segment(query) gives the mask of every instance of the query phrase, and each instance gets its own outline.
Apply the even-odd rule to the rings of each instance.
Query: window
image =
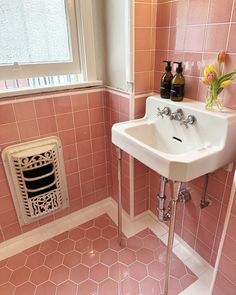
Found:
[[[90,13],[89,17],[92,17],[91,7],[92,8],[91,0],[77,0],[75,6],[75,0],[16,0],[12,1],[6,0],[0,0],[0,89],[9,88],[18,88],[27,86],[36,87],[42,85],[52,85],[66,83],[70,83],[89,80],[89,65],[94,59],[92,50],[87,50],[93,41],[92,20],[88,23],[85,19],[88,15],[90,8]],[[87,37],[85,37],[90,29],[90,44],[86,44]],[[84,19],[82,16],[85,9]],[[90,63],[86,62],[91,58]],[[90,57],[87,56],[89,51]]]

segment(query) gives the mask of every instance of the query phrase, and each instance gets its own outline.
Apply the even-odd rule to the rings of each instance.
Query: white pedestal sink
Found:
[[[203,103],[187,99],[181,102],[173,102],[170,100],[163,99],[156,95],[148,98],[146,104],[146,111],[145,116],[141,119],[114,124],[112,128],[112,141],[117,147],[119,195],[118,202],[118,224],[119,240],[121,244],[121,233],[122,229],[121,212],[122,205],[121,198],[121,154],[120,150],[123,150],[170,181],[171,201],[171,215],[168,239],[167,258],[165,277],[164,295],[168,295],[169,282],[171,266],[171,258],[173,245],[176,209],[181,182],[185,182],[215,170],[235,160],[236,156],[236,111],[226,109],[223,111],[207,111]]]
[[[118,147],[163,176],[169,179],[177,181],[185,182],[215,170],[235,160],[236,158],[236,111],[225,109],[222,111],[207,111],[203,103],[187,99],[185,99],[181,102],[174,102],[170,100],[161,98],[157,95],[148,98],[146,104],[146,113],[144,117],[140,119],[114,124],[112,128],[112,142]],[[182,108],[185,119],[189,115],[193,115],[197,120],[192,125],[188,124],[188,129],[184,124],[180,125],[181,121],[171,120],[169,115],[158,116],[158,109],[162,110],[167,106],[173,114],[177,109]]]

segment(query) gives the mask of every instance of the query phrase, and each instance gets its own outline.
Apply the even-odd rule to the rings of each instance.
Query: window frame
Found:
[[[38,64],[17,65],[5,66],[0,66],[0,80],[12,80],[26,78],[74,74],[78,74],[81,82],[89,81],[93,81],[97,79],[96,74],[95,49],[94,42],[92,3],[92,0],[65,0],[68,26],[68,33],[70,41],[70,47],[73,60],[69,62],[58,62]]]

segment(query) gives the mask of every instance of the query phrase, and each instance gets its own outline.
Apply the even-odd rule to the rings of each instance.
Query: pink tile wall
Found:
[[[111,128],[113,124],[120,122],[129,120],[129,116],[130,102],[128,97],[123,95],[119,94],[119,92],[116,93],[108,91],[106,93],[107,109],[106,113],[107,115],[108,143],[111,153],[110,152],[111,157],[112,183],[112,196],[116,201],[118,198],[118,172],[117,165],[116,150],[115,146],[111,142]],[[130,213],[130,175],[129,171],[130,167],[129,155],[122,151],[122,205],[124,209],[127,213]]]
[[[0,210],[0,242],[11,238],[17,235],[60,217],[87,206],[104,198],[111,195],[110,145],[108,139],[110,140],[110,132],[107,128],[106,100],[104,92],[100,90],[95,90],[94,92],[65,94],[58,97],[51,95],[24,100],[20,99],[16,100],[9,100],[0,106],[0,149],[13,144],[54,135],[58,136],[62,142],[69,195],[69,208],[26,226],[21,227],[18,222],[12,199],[1,160],[0,161],[0,199],[1,203]]]
[[[185,96],[194,99],[204,101],[206,96],[206,88],[200,81],[202,70],[206,64],[214,63],[216,59],[218,51],[222,50],[226,50],[228,54],[226,62],[226,70],[232,70],[236,65],[236,42],[235,38],[236,34],[236,9],[235,0],[225,0],[221,1],[213,0],[202,0],[198,1],[192,0],[163,1],[158,1],[157,7],[156,26],[155,67],[154,90],[159,92],[160,79],[164,70],[164,66],[161,60],[168,59],[175,61],[184,61],[184,72],[186,80],[186,87]],[[223,105],[231,108],[236,109],[235,95],[236,83],[231,86],[222,93]]]
[[[213,295],[222,295],[226,294],[229,295],[234,295],[236,292],[236,251],[235,253],[236,245],[236,227],[235,229],[236,221],[236,197],[234,197],[233,207],[231,211],[230,218],[224,242],[218,270],[216,278],[215,287],[214,285]]]
[[[135,93],[146,93],[151,92],[153,88],[155,61],[155,45],[156,9],[157,5],[152,0],[148,1],[135,1]]]

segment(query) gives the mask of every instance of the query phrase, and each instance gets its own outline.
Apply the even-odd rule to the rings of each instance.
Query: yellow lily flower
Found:
[[[225,81],[220,84],[220,88],[225,88],[232,84],[233,81],[231,80],[227,80]]]
[[[209,85],[210,85],[209,81],[208,81],[207,77],[202,77],[201,79],[204,84]]]

